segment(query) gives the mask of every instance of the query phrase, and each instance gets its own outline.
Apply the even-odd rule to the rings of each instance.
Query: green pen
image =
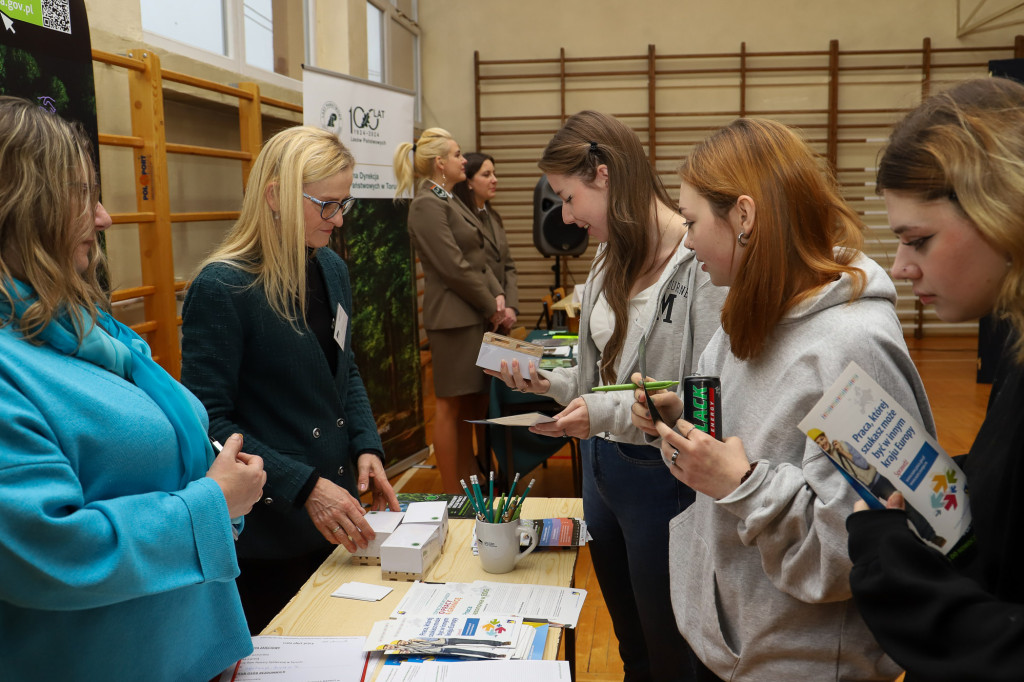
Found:
[[[611,391],[634,390],[641,387],[633,383],[628,384],[596,386],[591,390],[596,392]],[[677,385],[679,381],[656,381],[652,382],[647,382],[643,385],[646,390],[658,390],[668,388]]]

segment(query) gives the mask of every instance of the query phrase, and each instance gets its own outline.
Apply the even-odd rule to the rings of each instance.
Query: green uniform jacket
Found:
[[[220,262],[206,266],[190,285],[183,308],[182,381],[203,403],[210,416],[210,435],[222,442],[236,431],[244,436],[244,451],[263,457],[267,478],[262,497],[248,517],[237,547],[240,558],[288,558],[332,547],[314,526],[303,505],[306,500],[297,498],[313,472],[347,489],[356,497],[357,458],[363,451],[383,452],[368,398],[352,352],[351,327],[346,331],[344,352],[338,347],[338,371],[333,377],[315,336],[309,331],[300,334],[270,308],[262,287],[251,286],[256,276]],[[338,255],[322,247],[310,265],[320,263],[333,315],[339,302],[351,318],[353,311],[347,267]]]

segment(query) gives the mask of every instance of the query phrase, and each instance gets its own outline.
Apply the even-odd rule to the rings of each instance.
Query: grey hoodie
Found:
[[[820,449],[796,426],[850,361],[855,361],[934,434],[934,424],[923,386],[908,352],[894,307],[896,292],[892,281],[876,263],[859,253],[854,264],[868,275],[863,295],[851,304],[852,278],[845,274],[785,316],[759,359],[743,362],[732,355],[728,336],[720,329],[699,361],[698,372],[722,377],[723,433],[741,438],[749,461],[759,463],[750,478],[719,501],[698,493],[696,502],[670,522],[670,567],[673,605],[678,626],[702,661],[722,679],[763,682],[805,680],[891,680],[901,669],[885,655],[863,622],[851,598],[845,522],[858,496]]]
[[[656,380],[673,380],[688,375],[704,347],[720,327],[720,311],[728,289],[713,287],[707,274],[701,271],[692,251],[681,244],[657,281],[657,294],[650,297],[645,306],[632,317],[619,361],[616,383],[629,383],[631,373],[639,371],[637,349],[641,334],[647,334],[647,371]],[[644,434],[631,425],[630,410],[633,399],[633,391],[592,393],[590,389],[601,384],[597,364],[600,354],[590,335],[590,318],[604,281],[603,267],[599,272],[592,266],[585,284],[581,308],[579,346],[577,366],[540,372],[552,383],[547,395],[564,405],[579,395],[586,401],[590,423],[590,436],[612,434],[619,440],[639,444],[645,444]],[[607,246],[603,245],[598,250],[599,255]]]

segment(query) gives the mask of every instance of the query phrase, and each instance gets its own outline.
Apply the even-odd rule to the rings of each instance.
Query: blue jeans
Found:
[[[657,448],[592,438],[581,442],[583,470],[583,505],[588,528],[593,540],[589,545],[594,567],[618,640],[626,682],[695,680],[689,646],[678,630],[671,605],[668,563],[669,521],[694,502],[695,492],[669,474]]]

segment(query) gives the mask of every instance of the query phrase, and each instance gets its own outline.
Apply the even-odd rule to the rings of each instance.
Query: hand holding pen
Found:
[[[221,489],[227,504],[230,518],[241,517],[248,513],[260,498],[267,478],[263,466],[263,460],[259,456],[241,452],[244,438],[239,434],[233,434],[222,447],[216,441],[212,441],[218,453],[206,475],[214,480]]]
[[[645,383],[640,373],[634,373],[631,378],[636,388],[634,392],[634,401],[631,405],[631,420],[634,426],[650,436],[658,437],[659,434],[649,412],[644,392],[639,386],[641,382],[645,384],[658,412],[667,420],[669,425],[674,425],[676,421],[683,413],[683,403],[678,394],[671,390],[659,389],[656,393],[651,393],[652,380],[648,379]],[[675,386],[679,382],[670,382]]]

